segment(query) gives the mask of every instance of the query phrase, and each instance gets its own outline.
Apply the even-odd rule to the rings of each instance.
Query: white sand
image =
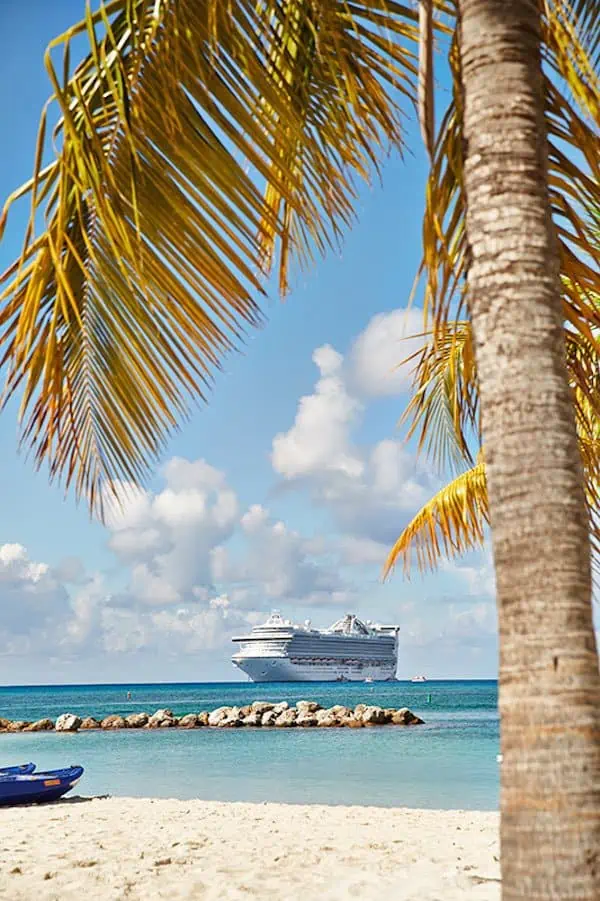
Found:
[[[496,813],[264,804],[237,804],[191,801],[110,798],[81,801],[75,799],[50,806],[0,809],[0,897],[12,901],[151,899],[275,899],[283,901],[337,901],[341,899],[366,899],[379,901],[496,901],[500,894]]]

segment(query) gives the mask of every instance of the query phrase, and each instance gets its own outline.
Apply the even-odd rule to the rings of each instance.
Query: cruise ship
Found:
[[[232,639],[238,648],[232,657],[232,662],[255,682],[312,681],[392,681],[396,676],[399,626],[383,625],[362,621],[353,614],[347,614],[326,630],[313,629],[309,619],[301,627],[284,618],[276,610],[263,625],[255,626],[248,635],[237,636]]]

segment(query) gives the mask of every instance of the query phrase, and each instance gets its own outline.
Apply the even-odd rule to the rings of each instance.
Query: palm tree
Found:
[[[368,177],[388,144],[401,140],[398,99],[414,99],[417,69],[414,47],[421,32],[425,76],[430,73],[431,25],[425,2],[419,27],[414,12],[392,0],[111,0],[53,44],[45,59],[62,117],[55,131],[57,158],[45,163],[46,111],[42,117],[33,179],[10,198],[1,225],[13,200],[29,195],[32,211],[21,255],[3,276],[0,340],[8,370],[7,395],[22,391],[23,439],[37,460],[96,506],[115,478],[142,479],[188,406],[189,397],[201,397],[223,355],[261,315],[255,299],[271,266],[278,260],[280,288],[286,291],[290,259],[306,262],[335,242],[352,219],[356,179]],[[597,285],[598,261],[581,210],[597,196],[596,131],[599,105],[595,69],[600,14],[592,0],[508,0],[460,0],[443,6],[456,92],[434,147],[430,79],[421,79],[421,118],[433,160],[424,231],[427,305],[440,334],[457,292],[467,292],[473,330],[499,598],[503,751],[502,837],[505,899],[596,898],[600,893],[596,856],[599,836],[600,682],[591,620],[588,527],[571,394],[564,365],[560,270],[573,326],[584,336],[599,318],[589,294]],[[84,33],[90,41],[90,55],[70,73],[70,41]],[[64,46],[64,76],[53,66],[51,51]],[[574,161],[564,148],[571,144],[581,156]],[[44,229],[35,234],[45,204]]]
[[[459,235],[477,371],[488,502],[496,576],[500,643],[499,698],[502,743],[501,840],[504,899],[599,898],[600,870],[597,861],[600,833],[600,675],[592,616],[589,522],[573,404],[566,366],[562,292],[575,286],[566,279],[561,287],[561,258],[574,236],[553,220],[552,189],[556,187],[545,107],[553,106],[558,90],[542,78],[542,45],[548,29],[538,0],[457,0],[459,20],[456,38],[457,95],[460,106],[460,178],[453,177],[464,209],[464,229]],[[427,259],[436,328],[448,317],[436,285],[439,260]],[[599,99],[596,74],[589,71],[591,96]],[[444,267],[452,280],[456,275],[456,257]]]

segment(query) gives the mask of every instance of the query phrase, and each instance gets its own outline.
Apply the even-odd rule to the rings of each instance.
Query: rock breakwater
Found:
[[[153,713],[141,712],[123,716],[115,713],[100,720],[90,716],[81,717],[71,713],[63,713],[55,720],[46,718],[33,722],[0,718],[0,732],[77,732],[81,730],[105,730],[175,728],[187,729],[208,728],[289,728],[293,727],[308,728],[357,728],[383,726],[408,726],[421,725],[424,721],[407,708],[383,708],[375,705],[359,704],[352,708],[341,705],[325,708],[313,701],[301,700],[294,707],[285,702],[274,703],[259,701],[240,707],[223,706],[210,711],[191,712],[178,717],[169,709],[159,709]]]

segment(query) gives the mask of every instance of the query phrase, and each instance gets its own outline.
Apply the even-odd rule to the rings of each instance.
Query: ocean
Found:
[[[424,683],[218,683],[91,685],[0,687],[0,717],[34,720],[67,712],[101,718],[114,712],[123,715],[167,707],[177,714],[213,709],[223,705],[244,705],[256,700],[315,700],[323,705],[368,703],[389,707],[407,706],[426,721],[423,727],[384,727],[364,729],[268,729],[126,730],[107,732],[0,734],[0,765],[35,761],[40,769],[80,763],[86,770],[77,790],[81,794],[237,801],[401,806],[417,808],[497,810],[499,792],[497,686],[496,681],[435,681]]]

